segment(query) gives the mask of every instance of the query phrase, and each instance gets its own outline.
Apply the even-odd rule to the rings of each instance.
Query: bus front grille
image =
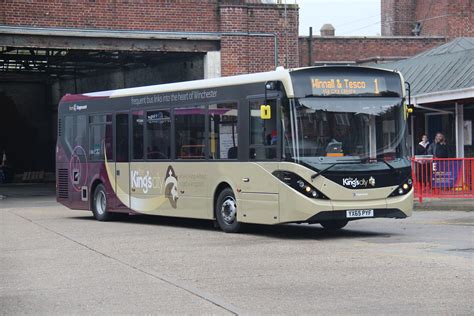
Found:
[[[57,193],[58,198],[63,199],[68,199],[68,169],[58,169],[57,182],[58,180]]]

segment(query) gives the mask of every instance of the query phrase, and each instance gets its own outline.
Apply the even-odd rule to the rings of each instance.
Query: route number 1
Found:
[[[378,79],[374,79],[374,90],[375,94],[379,94]]]

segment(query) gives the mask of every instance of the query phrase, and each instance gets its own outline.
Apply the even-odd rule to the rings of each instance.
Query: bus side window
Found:
[[[221,104],[215,104],[209,105],[209,117],[210,159],[237,159],[238,147],[238,133],[237,128],[238,118],[237,103],[225,103]]]
[[[113,160],[112,123],[112,115],[93,115],[89,117],[89,156],[91,160],[104,160],[104,155],[107,155],[107,160]]]
[[[65,116],[64,133],[64,138],[66,146],[71,153],[74,149],[74,154],[78,156],[83,156],[87,154],[87,137],[88,121],[86,115],[77,115],[73,116]]]
[[[176,157],[179,159],[205,159],[205,112],[206,106],[193,106],[191,107],[174,108],[175,126],[175,141]]]
[[[75,146],[74,126],[73,124],[74,120],[74,117],[69,115],[70,116],[65,116],[64,121],[64,138],[66,145],[71,153]]]
[[[262,100],[250,101],[250,139],[249,158],[253,160],[261,160],[276,159],[277,140],[278,138],[277,132],[276,116],[276,100],[270,100],[266,102],[270,107],[270,119],[262,118],[261,112]]]
[[[170,159],[170,138],[171,134],[170,129],[170,110],[158,110],[156,111],[148,111],[147,114],[147,126],[146,124],[147,140],[146,149],[147,159]]]
[[[128,162],[129,160],[129,127],[128,129],[129,123],[129,115],[126,113],[118,113],[116,116],[116,162]]]
[[[133,152],[132,158],[136,160],[140,160],[144,158],[144,111],[136,111],[132,113],[132,135],[133,147],[132,154]]]

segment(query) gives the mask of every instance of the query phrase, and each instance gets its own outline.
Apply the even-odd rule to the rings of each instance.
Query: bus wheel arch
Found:
[[[215,208],[219,195],[224,189],[228,188],[232,189],[231,185],[227,182],[224,181],[219,183],[214,191],[213,200],[213,202],[214,218],[216,214],[216,208]]]
[[[92,212],[93,209],[94,195],[96,189],[99,184],[102,184],[103,186],[103,182],[98,178],[94,179],[96,180],[93,180],[90,186],[90,191],[89,189],[90,195],[89,204],[89,208]]]
[[[231,186],[225,182],[221,182],[217,187],[215,191],[214,198],[214,215],[218,225],[224,232],[229,233],[235,233],[239,231],[241,227],[241,223],[237,219],[237,206],[235,194]]]
[[[95,218],[100,221],[108,221],[112,219],[112,215],[108,210],[108,205],[106,189],[104,183],[98,179],[96,179],[91,186],[91,202],[90,204],[91,210]]]

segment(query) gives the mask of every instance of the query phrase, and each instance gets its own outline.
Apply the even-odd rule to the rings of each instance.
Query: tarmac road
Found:
[[[376,219],[351,222],[344,231],[329,233],[316,225],[249,226],[245,234],[225,234],[216,229],[207,221],[140,216],[127,217],[115,222],[96,222],[89,212],[69,210],[56,203],[52,196],[18,197],[0,199],[0,314],[101,314],[105,313],[146,314],[335,314],[472,314],[474,310],[474,212],[423,211],[406,220]]]

